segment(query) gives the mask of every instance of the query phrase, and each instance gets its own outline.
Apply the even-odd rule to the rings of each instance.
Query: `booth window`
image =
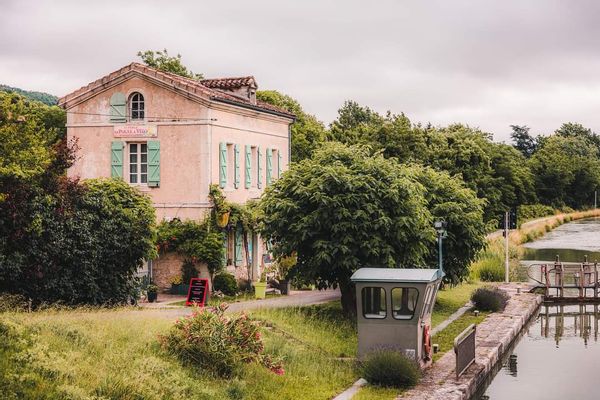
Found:
[[[364,318],[371,319],[382,319],[386,318],[387,313],[386,304],[386,297],[385,290],[381,287],[364,287],[362,290],[362,304],[363,314]]]
[[[414,315],[418,299],[419,291],[415,288],[393,288],[391,292],[392,302],[392,314],[395,319],[404,320],[412,319]]]

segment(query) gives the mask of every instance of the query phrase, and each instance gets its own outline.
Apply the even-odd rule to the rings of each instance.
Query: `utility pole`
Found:
[[[504,227],[505,247],[505,282],[509,284],[509,212],[507,211],[504,216]]]

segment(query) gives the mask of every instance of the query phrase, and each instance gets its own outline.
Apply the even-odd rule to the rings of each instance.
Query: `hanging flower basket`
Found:
[[[229,223],[230,211],[217,215],[217,225],[221,228],[225,228],[228,224]]]

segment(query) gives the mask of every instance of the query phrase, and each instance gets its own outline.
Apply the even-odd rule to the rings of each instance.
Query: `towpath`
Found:
[[[339,289],[329,289],[327,290],[299,291],[293,291],[287,296],[283,296],[259,300],[253,300],[230,303],[227,312],[238,312],[263,308],[280,308],[321,304],[332,301],[339,300],[341,296]],[[188,315],[194,310],[190,307],[171,307],[166,304],[164,308],[156,307],[142,307],[147,310],[140,311],[146,313],[151,312],[166,318],[170,318],[174,319]]]

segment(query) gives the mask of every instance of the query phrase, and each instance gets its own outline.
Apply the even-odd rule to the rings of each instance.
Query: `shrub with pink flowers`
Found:
[[[190,315],[179,320],[175,324],[167,334],[159,337],[163,348],[177,357],[183,362],[224,377],[229,377],[236,374],[244,363],[258,362],[277,374],[282,375],[284,371],[281,361],[265,353],[264,345],[260,333],[259,323],[248,318],[245,314],[237,315],[225,315],[224,311],[228,308],[227,304],[223,303],[216,307],[197,309]]]

